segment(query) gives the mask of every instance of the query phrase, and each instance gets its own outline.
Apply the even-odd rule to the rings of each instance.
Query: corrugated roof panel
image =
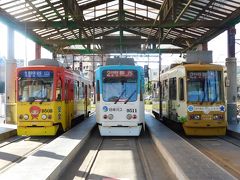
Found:
[[[32,32],[42,37],[43,41],[46,39],[78,39],[79,31],[83,33],[83,38],[92,38],[110,35],[118,36],[120,28],[124,29],[124,37],[128,34],[137,35],[147,38],[157,38],[158,30],[158,24],[163,25],[167,24],[168,26],[163,28],[164,34],[163,39],[173,40],[178,39],[177,45],[185,47],[186,43],[184,38],[188,38],[192,39],[187,46],[194,46],[202,41],[206,41],[216,36],[225,29],[229,25],[236,23],[240,21],[240,0],[213,0],[194,0],[190,1],[158,0],[123,0],[123,10],[120,22],[119,19],[119,0],[108,1],[90,0],[79,0],[73,1],[79,5],[79,9],[83,9],[83,19],[77,18],[78,22],[74,22],[76,12],[69,11],[67,15],[63,6],[69,7],[73,6],[70,1],[52,0],[0,0],[0,11],[3,15],[8,14],[11,22],[24,22],[25,29],[29,22],[34,22]],[[81,23],[90,20],[108,20],[108,26],[94,29],[91,23]],[[135,25],[132,27],[121,25],[125,20],[132,21],[136,20],[142,22],[139,26]],[[161,22],[158,21],[149,28],[149,22],[154,22],[159,12],[159,6],[164,5],[161,11]],[[188,26],[174,27],[182,22],[188,22]],[[211,21],[215,22],[217,20],[222,23],[216,24],[216,27],[210,26]],[[111,21],[120,23],[111,27]],[[64,21],[61,23],[54,23],[51,21]],[[174,1],[174,11],[171,5]],[[195,26],[189,27],[191,22]],[[41,24],[43,20],[47,24]],[[142,26],[147,22],[147,26]],[[182,37],[181,41],[178,40]],[[37,23],[39,21],[39,27]]]

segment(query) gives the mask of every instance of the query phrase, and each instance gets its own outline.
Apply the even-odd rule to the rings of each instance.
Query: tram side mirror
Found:
[[[230,87],[230,81],[226,76],[225,79],[225,87]]]

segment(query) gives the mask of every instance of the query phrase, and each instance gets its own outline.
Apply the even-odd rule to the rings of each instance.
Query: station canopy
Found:
[[[240,0],[0,0],[0,20],[29,37],[37,43],[51,51],[61,54],[78,54],[99,53],[103,54],[114,53],[159,53],[159,44],[161,53],[179,53],[194,49],[197,45],[206,43],[240,21]]]

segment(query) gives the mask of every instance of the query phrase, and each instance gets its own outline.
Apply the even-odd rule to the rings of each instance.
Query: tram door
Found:
[[[86,84],[84,87],[84,113],[86,118],[87,116],[87,112],[88,112],[87,108],[88,104],[88,97],[87,99],[88,93],[88,89]]]
[[[176,78],[174,77],[175,78],[170,78],[169,81],[169,96],[168,111],[168,118],[172,120],[176,120],[177,116],[176,109],[177,91],[177,87]]]
[[[70,114],[70,100],[69,96],[71,95],[69,95],[70,89],[70,82],[71,81],[67,80],[65,82],[65,112],[66,126],[68,130],[71,126],[71,121],[69,116]]]

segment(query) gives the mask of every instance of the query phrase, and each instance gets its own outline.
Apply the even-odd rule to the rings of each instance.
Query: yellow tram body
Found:
[[[50,136],[55,135],[59,132],[64,132],[68,130],[72,127],[74,121],[79,117],[83,117],[88,116],[91,110],[90,103],[90,82],[76,73],[63,67],[46,65],[44,66],[32,66],[20,68],[17,69],[18,74],[17,81],[17,135],[38,136]],[[42,84],[47,83],[47,78],[52,80],[51,87],[50,85],[48,90],[44,89],[46,94],[50,94],[50,97],[45,99],[37,97],[33,98],[29,97],[24,100],[23,96],[28,96],[25,94],[32,94],[37,88],[36,82],[41,78]],[[50,71],[52,75],[48,77]],[[43,63],[40,59],[39,63]]]
[[[156,80],[155,83],[153,93],[153,113],[156,117],[160,115],[160,98],[161,98],[161,118],[165,120],[171,120],[182,124],[184,131],[186,135],[201,136],[213,136],[224,135],[226,134],[227,122],[225,98],[225,92],[223,80],[224,78],[223,71],[223,67],[219,65],[209,64],[178,64],[167,70],[161,71],[160,79],[161,83],[161,95],[160,97],[159,84]]]
[[[73,104],[72,102],[67,105],[65,105],[64,101],[60,102],[48,102],[40,104],[39,102],[35,102],[31,104],[27,103],[18,102],[17,105],[17,111],[18,117],[23,116],[27,116],[29,117],[29,121],[21,120],[19,118],[17,131],[18,135],[28,135],[32,136],[43,135],[56,135],[57,132],[60,127],[60,123],[64,131],[68,130],[71,126],[71,121],[67,120],[72,118],[73,117],[67,117],[67,115],[69,116],[69,114],[73,114]],[[34,108],[31,107],[39,107],[40,111],[38,115],[33,115],[34,111],[36,112],[38,108],[34,109],[36,110],[30,110]],[[67,108],[68,110],[68,114],[65,113]],[[46,119],[44,118],[47,117]]]

